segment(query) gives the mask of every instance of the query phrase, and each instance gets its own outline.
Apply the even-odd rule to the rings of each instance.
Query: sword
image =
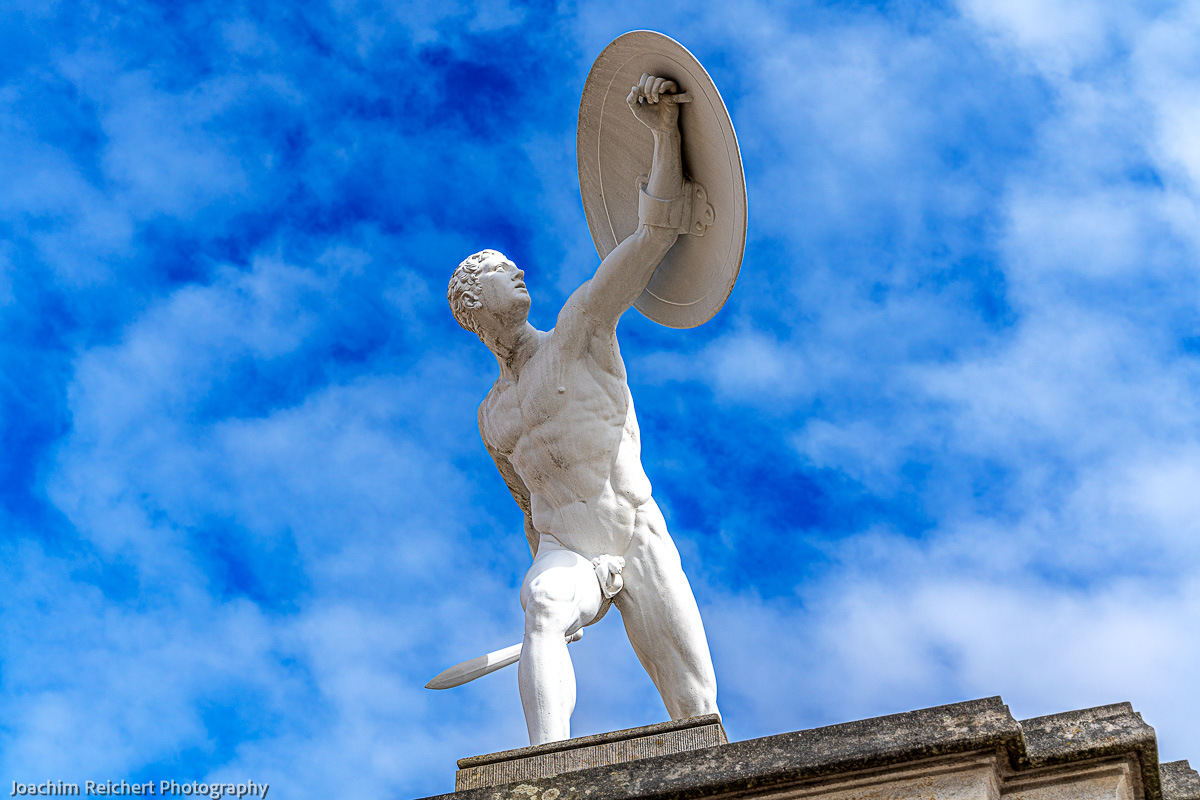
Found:
[[[474,658],[451,667],[440,673],[424,686],[428,689],[447,689],[461,685],[488,674],[518,661],[522,650],[522,643],[518,644]]]
[[[522,649],[522,642],[475,658],[451,667],[438,674],[424,686],[428,689],[441,690],[455,687],[469,682],[519,661]],[[582,635],[582,629],[567,638],[567,642],[577,641]]]
[[[660,101],[664,101],[668,103],[683,104],[693,102],[693,95],[689,92],[678,92],[671,94],[664,93],[659,95]],[[644,98],[639,98],[639,102],[643,102]]]

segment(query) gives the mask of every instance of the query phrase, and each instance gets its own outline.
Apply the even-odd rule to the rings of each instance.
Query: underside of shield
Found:
[[[581,193],[587,223],[601,259],[637,229],[640,187],[645,182],[653,154],[653,134],[633,117],[626,103],[627,94],[644,73],[673,80],[690,101],[679,105],[685,178],[691,182],[689,214],[696,220],[689,232],[681,235],[634,306],[650,319],[672,328],[691,328],[710,320],[723,306],[737,279],[745,247],[747,213],[744,173],[735,133],[725,106],[709,75],[690,52],[666,35],[649,31],[631,31],[612,41],[596,59],[583,90],[578,122],[577,153]]]

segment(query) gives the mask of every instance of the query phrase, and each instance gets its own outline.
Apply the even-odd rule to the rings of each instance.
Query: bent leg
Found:
[[[683,571],[677,549],[667,533],[665,522],[652,498],[639,509],[634,540],[625,556],[624,589],[613,599],[620,612],[632,646],[660,693],[673,720],[719,712],[716,703],[716,679],[700,614],[689,583]]]
[[[593,566],[579,554],[561,547],[553,540],[543,537],[534,562],[526,576],[521,591],[521,602],[525,612],[525,632],[518,672],[520,692],[531,745],[570,738],[570,717],[574,709],[576,696],[575,676],[565,640],[595,619],[601,607],[602,597]]]

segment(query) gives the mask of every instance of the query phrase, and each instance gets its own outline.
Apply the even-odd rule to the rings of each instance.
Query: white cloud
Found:
[[[714,632],[719,675],[726,698],[726,725],[744,737],[808,726],[1000,693],[1020,718],[1130,699],[1157,730],[1164,759],[1184,757],[1196,747],[1191,722],[1198,708],[1194,694],[1184,690],[1200,652],[1194,621],[1200,613],[1200,592],[1194,580],[1166,585],[1119,579],[1094,591],[1067,591],[1036,581],[991,580],[987,563],[950,566],[937,546],[911,554],[903,543],[892,542],[871,572],[837,571],[804,592],[804,606],[729,595],[714,598],[705,618]]]
[[[1137,22],[1135,14],[1126,6],[1090,0],[1086,2],[1069,2],[1065,0],[1005,0],[1001,2],[984,2],[980,0],[965,0],[959,4],[964,15],[1007,44],[1014,45],[1029,56],[1037,70],[1052,77],[1068,76],[1076,70],[1101,60],[1108,55],[1118,33]]]
[[[1194,129],[1196,11],[1185,6],[1154,18],[1100,4],[965,3],[961,17],[927,10],[911,27],[880,11],[742,5],[680,14],[676,35],[710,65],[729,101],[747,159],[752,219],[750,247],[740,285],[720,319],[687,340],[638,330],[624,352],[652,403],[667,403],[677,382],[711,389],[717,428],[734,438],[744,414],[794,446],[798,462],[852,485],[837,501],[867,510],[813,545],[828,561],[799,576],[762,575],[785,586],[776,596],[720,586],[702,563],[691,568],[709,626],[730,733],[742,737],[1000,693],[1024,716],[1128,699],[1158,728],[1163,757],[1197,757],[1192,676],[1200,659],[1197,503],[1200,372],[1179,341],[1194,334],[1200,242]],[[461,144],[452,158],[415,134],[396,159],[429,211],[326,237],[304,265],[272,252],[145,300],[115,330],[79,342],[70,388],[70,427],[47,466],[47,492],[74,536],[69,552],[23,545],[5,550],[5,572],[22,590],[6,599],[4,765],[116,774],[189,752],[215,776],[268,780],[293,796],[448,789],[455,757],[521,744],[523,729],[512,670],[444,695],[418,688],[444,666],[517,640],[521,617],[515,594],[525,556],[516,513],[476,440],[473,411],[494,367],[468,334],[441,339],[444,276],[476,243],[479,227],[442,231],[437,192],[469,168],[480,186],[502,186],[551,232],[527,235],[547,287],[565,295],[596,263],[573,192],[570,131],[550,129],[496,152],[488,140]],[[67,288],[108,279],[142,223],[164,213],[182,220],[258,186],[248,160],[218,131],[248,84],[216,78],[170,93],[149,72],[121,76],[104,59],[63,63],[102,108],[101,182],[72,158],[16,128],[3,130],[17,177],[3,210],[45,227],[36,240]],[[613,617],[574,646],[582,688],[577,733],[656,721],[665,713]],[[334,369],[324,354],[344,342],[340,319],[378,312],[392,339],[361,363]],[[336,9],[359,56],[393,46],[391,13],[347,2]],[[642,5],[618,2],[563,24],[586,59]],[[342,189],[319,165],[352,161],[351,128],[318,144],[309,188],[324,197]],[[239,59],[283,52],[270,31],[241,22],[221,28]],[[434,42],[445,17],[424,7],[407,18],[406,48]],[[519,23],[504,4],[479,15],[449,12],[488,31]],[[246,714],[247,735],[229,737],[204,709]],[[287,77],[257,76],[273,97],[303,103]],[[744,535],[802,536],[807,532],[721,530],[731,550]],[[700,533],[678,528],[685,552],[701,551]],[[901,506],[921,523],[887,518]],[[756,498],[729,496],[737,513]]]

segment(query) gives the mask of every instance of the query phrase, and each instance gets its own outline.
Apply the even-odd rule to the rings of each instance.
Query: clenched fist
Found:
[[[675,130],[678,123],[678,106],[669,98],[679,89],[674,81],[643,73],[638,85],[633,86],[627,98],[627,102],[636,118],[653,131],[665,133]]]

